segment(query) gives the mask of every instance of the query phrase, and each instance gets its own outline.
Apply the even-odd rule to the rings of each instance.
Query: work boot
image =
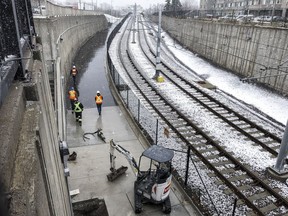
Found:
[[[74,151],[73,152],[70,156],[69,154],[68,161],[75,161],[77,157],[77,153]]]

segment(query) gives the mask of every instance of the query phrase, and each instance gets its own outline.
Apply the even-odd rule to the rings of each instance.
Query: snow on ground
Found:
[[[211,83],[216,86],[223,91],[248,104],[250,104],[263,112],[277,121],[285,125],[287,121],[288,117],[288,99],[280,96],[265,89],[260,88],[254,85],[242,82],[239,77],[224,70],[218,68],[212,65],[191,52],[185,49],[181,46],[179,44],[175,44],[174,40],[166,34],[163,40],[164,40],[168,47],[174,54],[175,56],[183,62],[189,67],[202,77],[206,77],[207,81]]]
[[[120,20],[121,20],[121,18],[115,17],[108,14],[104,14],[109,23],[114,23]]]
[[[288,100],[278,95],[250,84],[242,83],[238,77],[230,73],[215,67],[188,51],[182,48],[180,45],[174,44],[173,39],[166,36],[164,40],[176,57],[201,76],[206,77],[209,82],[215,85],[223,91],[247,103],[252,105],[281,123],[286,124],[288,114],[288,110],[284,109],[288,106]],[[234,152],[236,157],[240,158],[256,170],[263,173],[267,167],[272,167],[275,163],[275,159],[270,158],[270,153],[262,152],[260,148],[253,146],[251,142],[239,137],[236,132],[226,130],[225,124],[218,119],[209,115],[206,110],[200,109],[194,102],[188,101],[191,99],[181,94],[177,94],[177,90],[167,82],[162,83],[155,83],[162,93],[164,92],[166,97],[173,99],[177,98],[178,106],[187,113],[203,128],[207,131],[225,147],[227,151]],[[210,194],[220,214],[224,214],[231,213],[231,209],[227,206],[232,206],[233,198],[223,194],[223,188],[218,188],[213,179],[208,176],[209,170],[201,169],[197,168],[205,182],[205,185],[212,194]],[[155,72],[155,68],[149,64],[141,52],[137,41],[136,44],[129,44],[134,57],[142,67],[147,76],[151,78]],[[182,153],[175,152],[175,156],[173,160],[173,165],[178,171],[181,176],[185,176],[186,156],[184,158]],[[181,150],[178,139],[164,137],[163,133],[159,133],[159,144],[163,145],[168,148]],[[197,188],[204,190],[203,183],[200,181],[195,169],[191,163],[190,168],[189,185],[193,185]],[[270,185],[277,187],[281,190],[280,193],[285,196],[287,195],[288,187],[277,181],[271,180]],[[121,69],[119,62],[115,62],[117,70],[125,81],[125,73]],[[236,209],[236,214],[241,214],[247,211],[247,207],[243,206]],[[147,128],[149,128],[148,133],[153,135],[153,121],[150,121]],[[144,121],[142,117],[143,125],[149,119],[151,114],[147,114]],[[113,59],[117,58],[116,52],[111,51],[110,54]],[[116,42],[119,38],[112,42],[111,49],[116,48]],[[212,208],[208,199],[203,202]],[[159,131],[163,131],[164,125],[160,125]]]

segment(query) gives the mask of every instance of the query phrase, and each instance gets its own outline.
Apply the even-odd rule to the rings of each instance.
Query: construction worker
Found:
[[[74,87],[71,87],[68,93],[70,102],[71,104],[72,113],[73,115],[74,108],[74,104],[75,100],[78,96],[77,97],[77,93],[74,89]]]
[[[80,127],[82,124],[82,113],[84,109],[84,107],[82,103],[78,101],[78,100],[76,97],[74,104],[74,110],[76,118],[76,122],[79,122]]]
[[[76,84],[76,77],[78,73],[78,71],[75,65],[73,65],[73,66],[70,73],[73,79],[74,87]]]
[[[101,91],[97,91],[96,94],[95,99],[96,107],[97,105],[98,114],[101,115],[102,107],[101,109],[103,101],[103,97],[100,92]]]

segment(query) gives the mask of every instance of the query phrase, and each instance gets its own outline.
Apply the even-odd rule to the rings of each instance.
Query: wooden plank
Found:
[[[261,209],[262,212],[267,213],[273,210],[279,208],[273,203],[270,204],[262,208]]]

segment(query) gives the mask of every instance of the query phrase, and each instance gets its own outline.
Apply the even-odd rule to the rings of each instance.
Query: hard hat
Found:
[[[100,94],[100,91],[95,92],[98,94]]]
[[[75,98],[74,101],[77,101],[79,99]]]
[[[74,66],[73,64],[73,68],[76,68],[75,64]]]
[[[74,90],[74,87],[69,88],[72,90]]]

